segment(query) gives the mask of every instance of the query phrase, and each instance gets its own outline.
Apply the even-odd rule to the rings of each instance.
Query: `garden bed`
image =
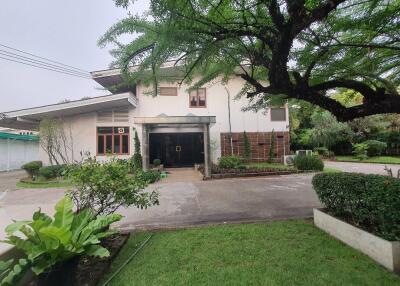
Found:
[[[294,174],[310,172],[315,172],[313,171],[300,171],[295,169],[289,170],[266,169],[261,169],[255,168],[257,169],[222,169],[221,168],[219,172],[212,172],[211,177],[213,179],[233,178],[234,177],[247,177],[266,176],[270,176],[283,175]]]
[[[349,223],[332,216],[322,209],[314,209],[314,224],[321,229],[343,242],[367,255],[393,272],[400,273],[400,241],[389,241],[372,234]]]
[[[60,179],[42,180],[33,180],[30,178],[22,178],[16,185],[17,189],[32,188],[60,188],[71,187],[73,184],[69,181]]]
[[[97,285],[102,276],[107,272],[111,263],[117,255],[129,237],[129,233],[122,233],[103,239],[101,245],[110,251],[110,256],[105,258],[100,258],[89,256],[83,256],[75,258],[66,263],[61,265],[60,268],[47,274],[43,274],[29,284],[29,286],[55,285],[60,286],[93,286]]]

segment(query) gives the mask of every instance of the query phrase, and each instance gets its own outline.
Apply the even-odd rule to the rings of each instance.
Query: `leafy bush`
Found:
[[[371,175],[352,173],[331,173],[329,174],[318,174],[314,176],[312,183],[319,198],[331,214],[339,218],[344,219],[357,226],[360,226],[384,238],[391,240],[400,240],[400,180],[380,175]]]
[[[353,144],[353,152],[354,156],[360,160],[364,160],[368,158],[368,154],[367,156],[368,150],[368,145],[364,143],[360,143],[356,144]]]
[[[160,166],[161,164],[161,160],[159,159],[154,159],[153,161],[153,165],[156,167]]]
[[[158,171],[153,171],[149,170],[151,171],[143,171],[138,174],[138,178],[139,176],[140,178],[148,183],[153,183],[159,180],[160,178],[160,172]]]
[[[111,235],[116,233],[116,231],[107,229],[111,224],[122,219],[121,215],[114,214],[106,216],[99,216],[95,217],[90,209],[86,209],[76,214],[73,211],[73,203],[70,198],[65,197],[56,204],[54,219],[43,213],[39,210],[34,213],[31,221],[18,221],[8,226],[5,230],[8,236],[4,242],[13,245],[26,256],[18,260],[13,267],[11,259],[3,264],[4,271],[1,275],[1,285],[16,285],[18,281],[29,268],[37,275],[78,255],[85,255],[101,257],[106,257],[110,255],[109,251],[100,245],[100,240]]]
[[[309,155],[297,155],[294,159],[294,166],[299,170],[308,170],[321,171],[324,169],[324,165],[323,161],[319,158],[315,156]]]
[[[39,169],[43,166],[42,161],[32,161],[28,163],[27,163],[20,167],[24,170],[32,177],[38,174]]]
[[[367,152],[368,156],[377,156],[381,155],[383,151],[387,148],[387,143],[376,140],[368,140],[361,143],[367,145]]]
[[[243,160],[239,157],[234,155],[230,156],[224,156],[219,159],[219,161],[218,165],[220,168],[233,169],[240,168],[243,166],[242,161]]]
[[[74,200],[78,211],[87,208],[94,209],[95,215],[104,214],[109,214],[115,212],[120,206],[127,207],[133,205],[139,208],[146,208],[158,203],[158,192],[148,192],[144,190],[147,186],[149,182],[145,178],[141,176],[141,172],[135,172],[133,175],[129,174],[129,169],[123,164],[114,159],[104,163],[97,162],[94,158],[89,158],[81,164],[70,167],[68,172],[68,176],[75,187],[69,194]]]
[[[317,154],[321,156],[326,157],[329,155],[329,150],[325,147],[315,147],[313,151],[317,153]]]
[[[55,165],[51,166],[41,167],[38,172],[38,176],[41,176],[47,179],[58,178],[56,177],[61,177],[63,176],[66,169],[66,165]]]

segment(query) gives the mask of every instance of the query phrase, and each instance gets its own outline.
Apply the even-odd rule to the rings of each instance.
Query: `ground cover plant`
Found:
[[[120,273],[111,281],[110,286],[147,285],[332,285],[399,285],[400,278],[377,264],[371,259],[314,227],[311,221],[295,220],[267,223],[214,226],[183,230],[156,232],[146,245]],[[144,232],[133,234],[112,265],[110,272],[104,278],[103,282],[126,260],[151,233]]]
[[[354,225],[362,228],[379,236],[389,240],[400,240],[400,179],[379,175],[370,175],[354,173],[340,173],[326,174],[316,174],[312,181],[313,186],[320,200],[324,205],[329,213]]]

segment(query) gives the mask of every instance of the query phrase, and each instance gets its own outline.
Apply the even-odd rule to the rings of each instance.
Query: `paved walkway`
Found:
[[[342,170],[346,172],[354,172],[370,174],[376,174],[387,175],[387,172],[385,170],[385,166],[392,169],[393,175],[396,176],[398,171],[399,169],[400,171],[400,165],[388,164],[387,165],[383,164],[367,163],[347,162],[325,161],[325,166],[330,167],[337,168]]]

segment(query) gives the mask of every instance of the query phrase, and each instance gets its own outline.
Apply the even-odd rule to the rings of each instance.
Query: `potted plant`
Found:
[[[153,160],[153,165],[155,169],[159,171],[163,171],[163,169],[164,169],[160,159],[157,158]]]

